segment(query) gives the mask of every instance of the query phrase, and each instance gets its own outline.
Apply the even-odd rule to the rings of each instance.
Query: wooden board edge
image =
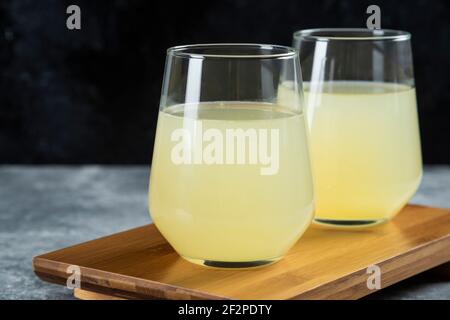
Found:
[[[85,300],[128,300],[125,298],[112,295],[99,293],[92,291],[86,290],[79,288],[75,288],[74,291],[74,296],[76,299]]]
[[[163,283],[156,282],[151,280],[146,280],[118,274],[105,271],[97,270],[80,266],[81,276],[81,287],[80,289],[127,299],[162,299],[185,300],[232,300],[231,298],[210,294],[193,289],[185,288]],[[70,264],[49,260],[38,256],[33,258],[33,271],[40,279],[44,281],[61,285],[65,285],[69,275],[66,271]],[[107,281],[102,279],[108,279]]]
[[[350,274],[327,283],[327,284],[318,286],[289,299],[298,300],[321,300],[325,299],[334,300],[355,300],[371,294],[420,273],[438,266],[446,264],[450,261],[450,234],[435,240],[430,243],[416,247],[397,256],[373,263],[381,268],[381,288],[376,290],[372,290],[367,287],[367,279],[371,275],[367,273],[367,268],[358,270]],[[400,267],[411,263],[417,263],[418,265],[414,270]],[[336,290],[336,287],[341,287],[341,290]],[[428,262],[434,260],[433,264]],[[333,286],[333,290],[329,289]],[[331,294],[328,292],[335,292]]]

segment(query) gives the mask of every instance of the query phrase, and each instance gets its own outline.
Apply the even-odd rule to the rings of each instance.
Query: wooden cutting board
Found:
[[[38,256],[33,259],[34,272],[43,280],[64,285],[69,274],[67,270],[70,265],[80,266],[82,287],[74,292],[77,297],[87,299],[123,298],[128,299],[327,299],[357,299],[375,291],[367,286],[368,277],[367,268],[375,263],[381,269],[381,289],[450,260],[450,210],[409,205],[391,222],[374,228],[351,231],[326,229],[312,225],[284,259],[272,265],[260,268],[243,270],[228,270],[208,268],[189,263],[178,256],[153,225],[148,225]]]

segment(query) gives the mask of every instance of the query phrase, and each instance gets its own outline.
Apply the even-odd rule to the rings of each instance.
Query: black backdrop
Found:
[[[359,1],[339,0],[277,0],[203,1],[97,0],[0,0],[0,163],[58,163],[73,164],[90,163],[125,164],[150,163],[166,48],[175,45],[193,43],[222,42],[244,42],[273,43],[290,45],[292,32],[299,29],[318,27],[365,27],[366,9],[369,4],[377,4],[381,7],[382,27],[407,30],[412,33],[413,48],[423,151],[425,163],[450,163],[450,2],[446,0]],[[66,7],[71,4],[80,5],[82,13],[82,30],[70,32],[66,27]]]

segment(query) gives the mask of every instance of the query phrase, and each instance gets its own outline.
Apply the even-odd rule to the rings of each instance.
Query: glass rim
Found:
[[[322,41],[402,41],[409,40],[411,36],[410,32],[390,29],[378,29],[356,28],[316,28],[314,29],[309,29],[299,30],[293,33],[293,38],[297,40]],[[324,33],[326,35],[321,35],[320,33]],[[347,34],[352,33],[352,36]]]
[[[283,59],[296,57],[299,53],[292,47],[280,45],[267,44],[245,43],[207,43],[205,44],[194,44],[174,46],[167,49],[167,56],[173,56],[194,59],[205,59],[209,58],[234,59]],[[236,49],[240,48],[247,49],[254,49],[256,54],[217,53],[203,53],[195,52],[196,50],[207,49],[227,50]],[[256,50],[264,50],[273,51],[273,53],[256,53]]]

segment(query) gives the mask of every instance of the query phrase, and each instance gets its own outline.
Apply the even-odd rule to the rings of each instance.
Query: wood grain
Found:
[[[125,300],[125,298],[117,297],[112,295],[108,295],[91,291],[75,288],[74,291],[74,295],[77,299],[86,300]]]
[[[327,229],[311,226],[282,261],[266,267],[244,270],[228,270],[208,268],[189,263],[178,256],[153,225],[148,225],[35,257],[33,263],[35,273],[44,280],[65,285],[68,276],[66,272],[68,265],[78,265],[81,269],[81,290],[77,291],[79,298],[96,298],[95,293],[89,296],[88,292],[101,293],[100,298],[114,297],[129,299],[356,299],[374,292],[367,288],[367,266],[375,264],[381,268],[381,289],[426,270],[450,261],[450,210],[409,205],[391,222],[374,228],[352,231]]]

